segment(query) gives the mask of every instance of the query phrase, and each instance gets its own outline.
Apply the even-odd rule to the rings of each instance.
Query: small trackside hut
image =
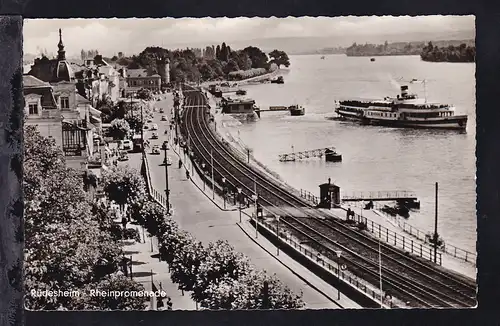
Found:
[[[328,183],[326,183],[319,185],[320,191],[320,201],[317,208],[324,208],[329,209],[333,207],[339,207],[341,202],[340,191],[340,187],[336,185],[331,183],[331,178],[328,178]]]

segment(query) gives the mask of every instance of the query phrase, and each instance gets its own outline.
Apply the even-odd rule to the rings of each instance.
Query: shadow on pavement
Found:
[[[141,252],[139,251],[123,251],[123,255],[128,256],[138,254]]]
[[[156,273],[148,272],[132,272],[132,277],[145,277],[149,276],[156,275]]]

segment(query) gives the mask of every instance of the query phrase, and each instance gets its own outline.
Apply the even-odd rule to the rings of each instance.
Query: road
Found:
[[[173,207],[174,213],[173,217],[182,229],[192,234],[197,240],[207,244],[220,239],[226,240],[239,252],[245,254],[256,268],[263,269],[271,274],[275,273],[279,279],[297,293],[302,292],[306,307],[312,309],[339,309],[338,305],[308,285],[291,271],[261,248],[238,227],[239,213],[234,211],[222,211],[216,206],[197,188],[186,177],[183,169],[178,168],[178,157],[173,150],[168,150],[167,154],[174,163],[168,167],[170,195],[170,202]],[[156,102],[156,106],[165,110],[164,114],[154,112],[153,122],[158,124],[158,129],[159,140],[150,139],[152,132],[148,131],[144,133],[144,137],[150,141],[151,145],[161,145],[163,141],[169,139],[171,135],[164,135],[165,130],[169,130],[170,113],[173,105],[172,94],[167,94],[166,100]],[[165,168],[163,164],[164,152],[159,155],[152,155],[150,150],[147,152],[153,188],[159,191],[165,189]],[[343,307],[352,308],[361,308],[357,304],[343,296],[340,302]],[[335,289],[310,272],[309,278],[316,278],[315,283],[331,291]],[[130,154],[130,165],[140,166],[140,154]],[[168,122],[161,121],[161,115],[167,115]],[[299,265],[295,269],[302,269],[304,274],[309,272]]]

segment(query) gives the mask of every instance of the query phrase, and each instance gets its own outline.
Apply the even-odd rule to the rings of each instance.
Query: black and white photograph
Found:
[[[75,310],[107,311],[112,310],[268,310],[477,308],[476,128],[476,37],[474,16],[390,16],[187,18],[25,19],[23,29],[24,161],[24,289],[26,310]]]

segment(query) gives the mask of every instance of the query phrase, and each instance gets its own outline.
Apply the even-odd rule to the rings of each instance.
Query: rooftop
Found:
[[[128,69],[127,72],[127,77],[133,78],[148,77],[162,77],[158,74],[151,74],[146,70],[148,69]]]
[[[23,74],[23,80],[24,88],[32,88],[47,87],[51,87],[49,83],[43,81],[31,75],[29,75],[25,74],[24,76]]]

